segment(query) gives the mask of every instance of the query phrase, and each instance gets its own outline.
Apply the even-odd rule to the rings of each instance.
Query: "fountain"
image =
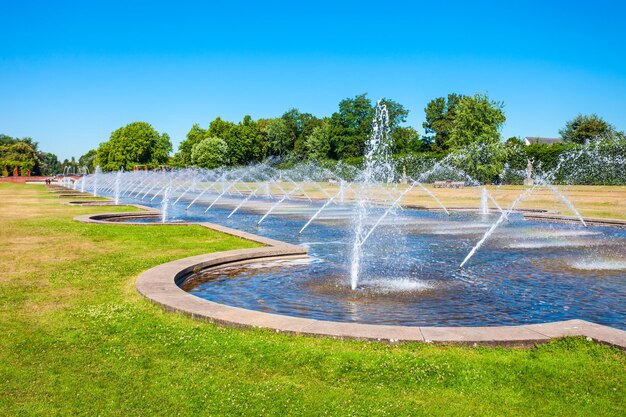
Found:
[[[163,197],[161,203],[161,222],[165,224],[168,220],[169,206],[170,195],[171,191],[171,185],[168,185],[165,189],[163,193]]]
[[[365,156],[365,167],[359,179],[359,185],[356,194],[356,214],[354,218],[354,239],[352,247],[352,260],[350,266],[351,289],[356,289],[359,282],[359,276],[362,258],[362,246],[365,242],[365,237],[370,235],[365,231],[365,222],[368,216],[369,199],[375,196],[369,196],[373,183],[377,182],[385,184],[392,181],[394,174],[394,169],[390,159],[390,146],[391,142],[388,111],[385,105],[378,102],[376,109],[376,113],[373,123],[372,134],[367,144]]]
[[[122,171],[123,170],[119,170],[116,175],[115,177],[114,194],[114,199],[115,205],[119,205],[120,195],[120,183]]]
[[[488,192],[485,186],[482,187],[481,199],[480,214],[485,215],[489,214],[488,199]]]
[[[94,197],[98,196],[98,184],[99,176],[100,178],[102,172],[99,166],[96,166],[94,175],[93,176],[93,195]]]
[[[571,193],[562,188],[564,172],[572,178],[586,178],[588,166],[596,177],[604,166],[617,173],[624,172],[622,155],[607,159],[593,143],[564,155],[553,170],[546,171],[536,163],[529,180],[528,170],[506,167],[499,178],[513,178],[526,187],[488,187],[461,170],[458,156],[450,156],[418,169],[403,161],[398,173],[389,155],[390,133],[386,108],[379,104],[366,150],[363,170],[340,164],[328,169],[305,163],[282,171],[268,163],[230,169],[189,169],[160,172],[96,172],[81,179],[80,188],[113,197],[119,204],[139,202],[160,210],[162,223],[172,218],[215,223],[309,248],[309,259],[266,262],[210,272],[200,272],[197,286],[185,289],[201,297],[232,306],[323,320],[384,324],[470,326],[536,323],[573,318],[580,318],[624,328],[626,313],[622,307],[626,281],[626,230],[603,227],[585,220],[570,199]],[[540,189],[566,213],[573,213],[569,223],[533,219],[531,213]],[[459,181],[471,191],[434,189],[433,181]],[[468,209],[466,199],[473,198],[474,205]]]

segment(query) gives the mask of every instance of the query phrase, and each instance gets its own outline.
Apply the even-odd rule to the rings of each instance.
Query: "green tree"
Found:
[[[419,133],[412,127],[397,127],[392,133],[392,138],[393,142],[392,147],[392,152],[395,154],[402,154],[410,152],[416,152],[425,151],[428,149],[424,149],[423,143],[420,139]]]
[[[340,159],[362,156],[364,152],[366,142],[371,132],[371,125],[374,113],[374,109],[371,102],[365,93],[352,98],[343,99],[339,104],[339,111],[331,115],[332,131],[333,136],[332,141],[333,152],[336,157]]]
[[[0,135],[0,146],[3,145],[10,145],[15,143],[18,141],[17,139],[7,135],[1,134]]]
[[[7,147],[3,148],[5,153],[8,152],[13,154],[18,160],[13,160],[14,164],[12,169],[17,165],[19,170],[30,171],[32,175],[50,175],[59,172],[59,166],[52,166],[51,168],[47,162],[52,156],[58,165],[58,160],[55,155],[41,151],[38,147],[38,143],[29,137],[19,138],[15,138],[4,134],[0,134],[0,146],[5,145],[20,145],[16,147]],[[1,166],[0,170],[5,171]]]
[[[424,109],[426,121],[422,125],[427,135],[432,135],[427,137],[426,141],[432,143],[432,149],[437,152],[447,151],[449,148],[449,137],[456,124],[456,109],[459,102],[464,96],[453,93],[447,95],[447,98],[441,97],[431,100]]]
[[[227,163],[228,159],[228,144],[223,140],[216,137],[208,137],[193,146],[191,157],[191,162],[197,166],[210,169],[216,168]]]
[[[520,138],[515,136],[512,136],[507,139],[505,143],[511,146],[522,146],[524,145],[524,141]]]
[[[306,138],[310,135],[314,128],[320,126],[321,120],[309,113],[302,113],[296,108],[292,108],[283,114],[280,119],[284,121],[293,144],[291,152],[297,157],[304,157],[307,152],[306,143]]]
[[[70,160],[66,159],[61,163],[61,168],[60,172],[66,174],[75,174],[79,173],[79,163],[74,159],[76,158],[72,156]]]
[[[104,170],[108,171],[121,169],[130,170],[136,165],[146,165],[153,167],[166,163],[168,159],[168,156],[172,149],[172,145],[169,136],[165,133],[159,134],[149,123],[143,122],[135,122],[129,124],[114,131],[107,142],[101,143],[97,151],[96,163]]]
[[[464,148],[471,144],[478,143],[483,144],[496,143],[500,141],[500,130],[506,119],[503,110],[503,103],[490,100],[486,95],[481,94],[477,94],[473,96],[466,96],[461,98],[456,106],[454,113],[454,123],[449,135],[448,141],[450,148]]]
[[[332,132],[331,127],[329,122],[324,122],[321,126],[315,127],[307,137],[305,143],[308,158],[314,160],[323,160],[329,158],[329,154],[331,149]]]
[[[39,163],[40,170],[39,174],[46,176],[50,176],[62,172],[61,164],[56,154],[46,152],[42,152],[39,154],[40,164]]]
[[[499,174],[503,172],[509,153],[512,148],[505,144],[500,142],[494,142],[482,143],[474,142],[461,149],[454,150],[452,160],[454,165],[459,169],[480,182],[486,184],[497,182]]]
[[[79,166],[87,169],[91,173],[95,171],[96,162],[97,156],[97,149],[91,149],[81,156],[79,157],[78,162]]]
[[[235,129],[236,125],[234,123],[222,120],[219,116],[210,123],[207,135],[208,136],[224,138],[231,136],[231,131]]]
[[[394,130],[398,128],[400,124],[405,123],[409,113],[409,110],[407,109],[401,104],[393,100],[385,98],[380,99],[380,104],[381,104],[386,106],[389,117],[389,124],[391,129]]]
[[[25,175],[27,171],[32,172],[35,167],[40,163],[37,151],[27,142],[18,140],[13,143],[8,143],[0,146],[0,169],[6,169],[10,175],[13,171],[17,166],[19,175]]]
[[[596,114],[586,115],[579,114],[578,116],[567,122],[565,127],[558,132],[566,143],[583,143],[588,140],[594,140],[601,139],[606,137],[613,136],[616,132],[615,128]]]
[[[270,155],[285,155],[293,150],[295,142],[295,136],[286,122],[283,118],[279,118],[275,119],[272,119],[267,125],[265,129],[265,133],[267,137],[268,149]]]
[[[189,166],[192,162],[192,150],[195,145],[199,143],[207,137],[208,133],[206,129],[202,129],[198,124],[194,124],[186,136],[186,140],[182,141],[179,146],[178,151],[176,155],[176,162],[183,166]]]
[[[238,125],[234,125],[226,130],[226,136],[222,138],[228,144],[228,160],[231,165],[243,165],[262,160],[265,156],[264,141],[263,135],[258,124],[252,120],[250,116],[246,115],[242,121]],[[210,127],[209,132],[212,132]]]
[[[79,158],[78,162],[79,166],[84,167],[92,174],[95,170],[97,153],[97,149],[94,149],[90,150]]]

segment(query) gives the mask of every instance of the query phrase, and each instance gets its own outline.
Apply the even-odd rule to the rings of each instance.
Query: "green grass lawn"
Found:
[[[138,273],[172,259],[215,251],[254,246],[253,243],[193,226],[84,225],[72,220],[78,214],[130,210],[126,208],[65,206],[41,186],[0,184],[0,273],[0,415],[243,415],[504,415],[623,416],[626,412],[626,353],[577,338],[559,340],[531,349],[445,347],[422,344],[392,345],[285,335],[263,330],[225,328],[164,311],[138,295],[133,287]]]

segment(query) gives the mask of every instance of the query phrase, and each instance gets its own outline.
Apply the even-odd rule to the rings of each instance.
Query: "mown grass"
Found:
[[[206,252],[248,247],[254,244],[197,227],[86,225],[72,221],[77,214],[112,211],[112,207],[65,207],[45,193],[42,186],[0,186],[0,238],[3,243],[0,286],[0,415],[410,415],[595,415],[624,415],[626,408],[626,355],[620,351],[574,337],[527,349],[442,347],[420,344],[391,345],[284,335],[262,330],[225,328],[166,312],[137,295],[133,284],[138,273],[162,262]]]

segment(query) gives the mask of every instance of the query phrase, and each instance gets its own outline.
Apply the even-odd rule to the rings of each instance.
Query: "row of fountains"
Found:
[[[530,169],[512,173],[530,183],[508,207],[502,207],[484,186],[451,163],[451,156],[438,162],[431,168],[409,179],[404,173],[400,179],[390,154],[391,135],[388,111],[384,105],[378,104],[372,134],[367,143],[363,170],[339,163],[332,169],[308,163],[289,169],[277,169],[268,163],[228,169],[224,168],[210,170],[190,168],[164,172],[124,172],[102,173],[98,167],[94,174],[85,176],[73,184],[74,189],[99,195],[110,195],[118,205],[123,198],[127,201],[161,201],[161,221],[168,222],[170,208],[184,205],[186,210],[199,205],[205,207],[204,214],[228,198],[232,209],[226,217],[230,218],[248,203],[264,209],[259,215],[257,225],[261,224],[282,205],[291,202],[312,207],[312,214],[298,232],[303,234],[325,210],[338,205],[350,205],[353,236],[350,270],[350,285],[352,289],[358,288],[364,247],[383,221],[403,210],[403,200],[411,191],[423,193],[445,214],[451,212],[424,183],[436,173],[439,177],[452,176],[463,179],[465,185],[477,187],[481,194],[480,214],[488,214],[491,206],[500,214],[459,265],[462,269],[473,256],[502,224],[506,222],[519,205],[539,188],[548,189],[576,215],[583,227],[587,225],[570,200],[552,184],[556,173],[564,163],[570,164],[590,152],[591,146],[562,157],[555,169],[545,172]],[[509,168],[506,175],[512,175]]]

